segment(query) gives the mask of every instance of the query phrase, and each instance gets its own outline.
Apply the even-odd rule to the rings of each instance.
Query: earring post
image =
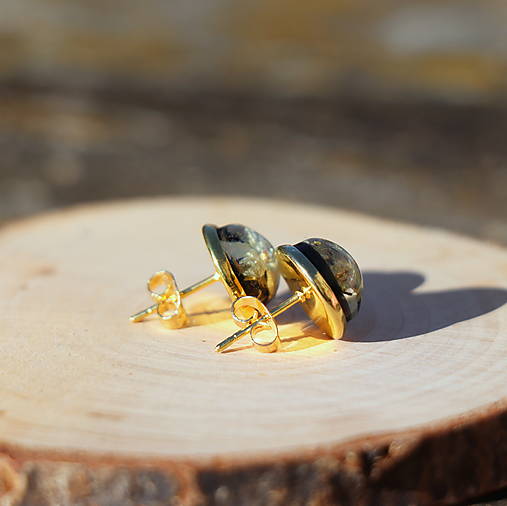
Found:
[[[220,277],[218,273],[214,273],[203,280],[196,283],[180,291],[180,297],[183,298],[190,294],[200,290],[214,283],[215,282],[220,280]]]
[[[274,318],[296,304],[302,302],[306,299],[309,289],[302,291],[297,291],[290,297],[277,306],[269,313],[256,320],[251,324],[245,328],[240,330],[216,345],[215,352],[219,353],[224,351],[237,341],[253,330],[258,325],[262,323],[262,321],[271,317]]]
[[[215,273],[198,282],[193,284],[186,288],[180,291],[180,298],[183,298],[204,288],[221,279],[218,273]],[[160,303],[165,301],[171,298],[171,296],[165,297],[161,296],[161,300],[145,309],[130,316],[130,320],[136,323],[141,321],[156,311]]]

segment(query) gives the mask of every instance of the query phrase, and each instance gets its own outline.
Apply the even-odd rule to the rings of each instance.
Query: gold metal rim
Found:
[[[236,275],[235,274],[222,246],[217,231],[217,227],[214,225],[207,224],[202,227],[202,231],[205,242],[210,254],[217,274],[218,274],[232,301],[233,300],[246,295]]]
[[[339,302],[332,290],[313,264],[294,246],[287,245],[276,248],[281,273],[292,291],[301,291],[310,289],[309,294],[302,304],[305,310],[317,326],[329,336],[335,339],[339,339],[343,336],[346,325],[346,318]]]

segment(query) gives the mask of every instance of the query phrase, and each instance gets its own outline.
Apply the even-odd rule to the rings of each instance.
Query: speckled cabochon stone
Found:
[[[217,228],[218,237],[236,275],[247,295],[256,297],[263,302],[268,302],[275,295],[279,281],[279,273],[275,249],[269,241],[259,233],[248,227],[236,223]]]
[[[337,244],[328,240],[316,238],[310,238],[294,246],[314,265],[333,291],[340,303],[347,319],[348,320],[352,319],[359,311],[363,286],[363,279],[359,267],[353,257],[343,248]]]

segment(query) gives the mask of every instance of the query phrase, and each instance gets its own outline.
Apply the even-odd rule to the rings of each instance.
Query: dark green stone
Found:
[[[363,286],[363,280],[361,272],[358,265],[352,256],[343,248],[337,244],[331,241],[319,238],[312,238],[304,241],[296,246],[314,265],[330,286],[339,300],[343,308],[348,320],[352,319],[358,312],[360,305]]]
[[[270,301],[277,291],[279,280],[279,273],[275,250],[271,243],[259,233],[248,227],[237,224],[230,224],[217,229],[218,234],[221,244],[234,272],[241,284],[246,294],[257,298],[264,302]]]

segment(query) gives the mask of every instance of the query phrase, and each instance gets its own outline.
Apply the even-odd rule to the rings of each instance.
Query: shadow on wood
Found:
[[[347,328],[344,339],[348,341],[366,342],[390,341],[423,335],[483,315],[501,307],[507,302],[507,289],[474,287],[439,291],[417,291],[418,287],[424,289],[425,276],[417,272],[388,272],[372,271],[364,273],[365,290],[361,310],[357,318],[351,321]]]

